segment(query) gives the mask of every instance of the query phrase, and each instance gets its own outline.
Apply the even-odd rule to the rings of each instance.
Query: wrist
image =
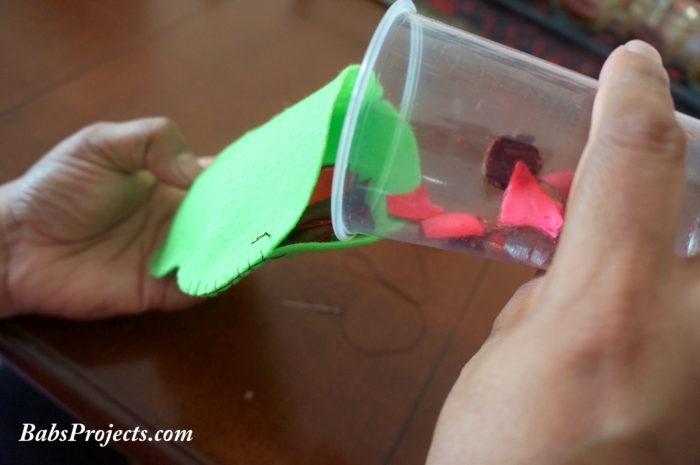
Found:
[[[13,313],[11,303],[9,288],[9,259],[10,253],[9,246],[8,231],[10,219],[10,193],[15,183],[9,183],[0,185],[0,318],[9,316]]]

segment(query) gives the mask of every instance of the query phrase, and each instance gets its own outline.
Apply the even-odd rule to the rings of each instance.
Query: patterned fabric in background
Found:
[[[433,8],[438,13],[446,16],[459,18],[466,21],[465,28],[482,36],[593,77],[597,77],[604,60],[598,55],[574,44],[569,40],[547,30],[524,17],[491,1],[471,0],[421,0],[417,2]],[[552,11],[547,0],[534,0],[533,5],[545,15]]]
[[[583,27],[552,8],[550,1],[546,0],[414,0],[421,13],[565,67],[596,78],[607,55],[622,41],[610,31]],[[672,89],[678,110],[700,118],[700,88],[688,74],[676,65],[667,66],[672,82]]]

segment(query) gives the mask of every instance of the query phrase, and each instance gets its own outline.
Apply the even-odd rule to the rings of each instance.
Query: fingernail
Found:
[[[635,40],[628,41],[625,45],[628,51],[639,54],[644,55],[658,63],[660,66],[662,63],[662,58],[658,51],[654,47],[647,43],[640,40]]]
[[[201,166],[206,169],[207,168],[215,161],[216,157],[214,156],[203,156],[198,158],[198,161]]]
[[[599,74],[599,82],[602,82],[601,83],[606,79],[609,72],[610,64],[609,66],[608,61],[606,61],[603,66]],[[623,45],[619,45],[611,54],[611,55],[617,51],[619,49],[623,47]]]
[[[193,154],[189,153],[185,153],[178,156],[178,163],[181,170],[188,180],[193,181],[204,169],[197,160],[197,159]]]

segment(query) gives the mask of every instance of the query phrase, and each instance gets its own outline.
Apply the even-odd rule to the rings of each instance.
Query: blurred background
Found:
[[[693,0],[417,0],[416,2],[423,14],[436,17],[443,21],[596,78],[605,57],[618,45],[636,38],[649,42],[661,52],[673,83],[673,92],[679,110],[696,116],[700,116],[700,2]]]

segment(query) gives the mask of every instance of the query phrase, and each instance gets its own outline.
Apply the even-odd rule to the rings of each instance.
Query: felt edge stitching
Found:
[[[154,277],[161,278],[175,272],[178,285],[185,293],[196,296],[211,296],[222,292],[265,263],[271,258],[280,258],[289,254],[274,254],[277,247],[289,234],[296,226],[303,213],[302,209],[289,229],[271,248],[266,255],[260,250],[261,259],[257,259],[242,270],[238,267],[235,275],[228,280],[207,282],[200,280],[183,279],[182,272],[185,265],[182,261],[183,257],[177,257],[164,267],[162,261],[162,249],[167,241],[162,241],[149,260],[149,270]],[[343,120],[347,109],[338,116],[337,102],[342,92],[348,87],[351,91],[353,86],[348,82],[352,78],[353,84],[359,71],[359,65],[350,65],[341,72],[334,80],[340,78],[332,105],[327,116],[327,133],[330,131],[336,116]],[[322,152],[319,158],[314,179],[318,180],[330,143],[326,138]],[[350,244],[339,246],[334,243],[333,246],[326,247],[324,246],[301,252],[300,253],[344,248],[362,244]],[[312,195],[315,183],[309,185],[308,199]],[[238,141],[257,128],[253,128],[237,139]],[[273,116],[269,122],[280,114]],[[203,288],[208,290],[201,292]]]
[[[225,280],[220,284],[216,281],[211,286],[202,281],[197,281],[198,285],[194,295],[199,296],[215,295],[224,291],[231,286],[235,284],[252,271],[258,268],[267,262],[267,257],[274,255],[277,259],[287,255],[278,255],[274,253],[280,243],[293,231],[304,212],[302,209],[288,229],[270,249],[265,255],[260,248],[261,259],[252,263],[248,262],[248,267],[242,270],[238,267],[235,275],[229,279]],[[332,125],[337,108],[336,107],[338,98],[346,86],[349,86],[348,81],[351,77],[358,77],[354,67],[347,67],[336,79],[341,76],[341,81],[338,86],[336,95],[332,106],[327,117],[327,124],[326,131],[329,132]],[[330,144],[328,139],[326,139],[318,164],[314,178],[317,181],[324,163],[326,153]],[[333,247],[318,247],[318,251],[326,250],[336,248],[342,248],[349,247],[356,244],[348,244],[347,246]],[[178,283],[180,285],[179,272],[182,268],[182,262],[170,271],[178,270]],[[312,196],[315,183],[309,185],[309,190],[307,200]],[[201,287],[211,288],[211,291],[208,290],[201,293],[199,291]],[[342,113],[338,118],[344,118],[345,112]]]

